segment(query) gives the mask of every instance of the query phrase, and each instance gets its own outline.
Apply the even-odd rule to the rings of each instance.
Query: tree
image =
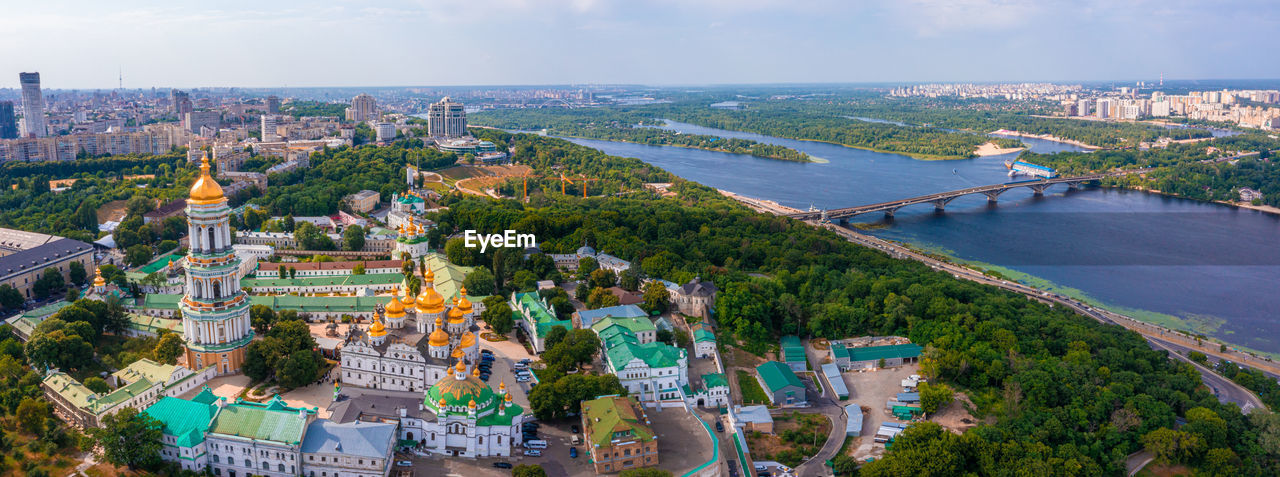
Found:
[[[954,391],[948,386],[941,383],[922,383],[919,387],[921,404],[923,411],[928,414],[936,413],[940,409],[950,403],[953,399]]]
[[[670,294],[667,289],[661,282],[656,281],[652,281],[644,284],[643,303],[639,306],[647,312],[652,313],[665,313],[669,305]]]
[[[166,364],[176,364],[177,357],[183,353],[184,349],[184,341],[182,337],[175,333],[164,333],[159,339],[152,352],[157,361]]]
[[[160,452],[163,445],[162,440],[163,435],[161,422],[133,408],[126,407],[117,412],[103,417],[100,427],[88,431],[101,450],[101,456],[108,462],[133,469],[150,468],[160,463]]]
[[[38,436],[42,434],[46,427],[46,420],[50,415],[50,409],[49,404],[45,401],[28,397],[23,399],[17,408],[16,415],[20,428],[29,433]]]
[[[561,374],[574,370],[584,363],[590,362],[600,347],[600,340],[591,329],[576,329],[567,332],[564,337],[548,345],[542,356],[543,361],[547,364],[547,369],[554,373]]]
[[[307,385],[315,381],[320,370],[320,363],[322,359],[316,351],[307,349],[294,351],[281,361],[276,372],[277,379],[284,388],[291,389]]]
[[[1144,448],[1153,454],[1158,461],[1170,463],[1180,463],[1185,462],[1200,451],[1203,443],[1199,436],[1185,432],[1166,428],[1159,428],[1145,434],[1141,439]]]
[[[476,266],[479,262],[479,254],[478,249],[474,249],[466,246],[465,241],[461,238],[452,238],[446,242],[444,248],[445,254],[449,261],[460,266]]]
[[[477,296],[492,295],[495,291],[495,278],[492,272],[485,266],[477,266],[473,271],[466,276],[463,283],[469,294]]]
[[[251,325],[258,334],[266,334],[278,317],[275,312],[271,307],[264,305],[252,305],[250,311]]]
[[[620,299],[609,290],[604,288],[597,287],[592,289],[587,298],[586,305],[588,309],[595,309],[616,306],[620,303]]]
[[[590,400],[602,395],[616,394],[625,396],[626,392],[615,375],[570,374],[561,376],[554,380],[545,380],[529,393],[530,406],[535,416],[542,420],[550,420],[566,417],[567,413],[580,411],[580,403],[584,400]]]
[[[367,274],[366,269],[364,262],[360,262],[352,268],[352,275],[363,275]]]
[[[590,273],[588,281],[593,288],[609,288],[614,286],[617,281],[617,276],[613,271],[606,269],[598,269]]]
[[[365,244],[365,232],[364,228],[358,225],[351,225],[344,230],[342,236],[343,250],[352,251],[358,251],[362,250]]]
[[[130,266],[135,267],[143,265],[150,261],[153,255],[152,247],[142,244],[137,244],[127,248],[125,256],[127,262]]]
[[[303,250],[335,250],[335,245],[330,237],[325,234],[322,230],[310,222],[303,221],[295,226],[294,236],[299,248]]]
[[[93,392],[101,395],[109,392],[111,388],[101,377],[94,376],[86,379],[83,383],[84,386]]]
[[[277,268],[278,277],[282,279],[288,278],[288,269],[285,264],[280,264]]]
[[[278,351],[279,341],[268,337],[261,340],[255,340],[247,346],[245,360],[241,370],[255,382],[264,381],[273,375],[275,361],[279,358]]]
[[[547,477],[547,474],[543,468],[536,464],[521,464],[516,466],[512,470],[512,477]]]
[[[551,329],[547,331],[547,336],[543,337],[542,340],[543,349],[550,349],[562,340],[563,340],[565,336],[569,334],[569,330],[565,329],[565,327],[559,325],[551,326]]]
[[[491,328],[497,334],[504,335],[510,332],[514,328],[514,324],[511,307],[504,301],[492,306],[486,305],[486,310],[482,312],[481,317]]]
[[[287,232],[294,232],[296,227],[296,223],[293,214],[289,214],[284,217],[283,222],[281,225],[283,229]]]
[[[624,269],[618,276],[618,286],[628,291],[636,292],[640,288],[640,277],[638,269],[635,267]]]
[[[536,274],[528,270],[518,270],[514,273],[511,286],[518,291],[525,292],[536,290],[538,278]]]
[[[25,301],[21,293],[10,284],[0,285],[0,306],[8,310],[16,309],[20,307]]]
[[[48,297],[51,293],[56,292],[60,293],[65,287],[65,282],[60,272],[55,268],[46,268],[41,274],[39,278],[33,283],[33,291],[37,298],[43,299]]]
[[[585,280],[589,278],[591,274],[599,268],[598,261],[593,257],[584,257],[579,260],[578,268],[576,272],[578,280]]]
[[[87,277],[87,273],[84,266],[81,262],[74,261],[70,263],[68,275],[71,282],[77,286],[84,285]]]

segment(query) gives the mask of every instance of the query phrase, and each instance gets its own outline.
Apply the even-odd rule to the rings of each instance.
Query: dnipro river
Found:
[[[1255,211],[1128,190],[1096,188],[1074,191],[1058,184],[1036,198],[1028,188],[1005,192],[992,207],[982,195],[961,197],[950,203],[944,213],[937,213],[927,204],[900,209],[891,222],[878,213],[856,217],[853,222],[870,225],[870,234],[950,255],[961,260],[998,266],[1035,285],[1086,298],[1098,304],[1139,317],[1202,333],[1262,351],[1280,354],[1280,254],[1280,217]],[[824,163],[797,163],[685,148],[566,138],[613,155],[635,157],[685,178],[710,186],[799,208],[833,208],[862,205],[968,187],[1011,181],[1003,164],[1011,155],[947,161],[923,161],[900,155],[874,152],[823,143],[800,141],[671,122],[667,127],[678,131],[748,139],[787,146],[828,161]],[[1036,153],[1079,150],[1072,145],[1022,137]]]

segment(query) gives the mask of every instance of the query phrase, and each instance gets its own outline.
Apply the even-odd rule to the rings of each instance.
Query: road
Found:
[[[817,454],[796,467],[796,476],[803,477],[830,476],[831,472],[825,463],[835,457],[843,445],[846,437],[845,430],[848,418],[842,405],[834,399],[835,392],[820,376],[818,382],[822,392],[821,396],[811,392],[808,397],[808,401],[812,406],[807,412],[821,413],[831,421],[832,426],[826,441]],[[822,373],[820,367],[821,357],[806,340],[804,347],[808,359],[814,368],[815,375]],[[808,390],[809,379],[804,379]]]

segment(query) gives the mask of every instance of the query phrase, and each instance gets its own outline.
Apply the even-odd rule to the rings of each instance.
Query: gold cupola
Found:
[[[457,303],[457,308],[461,309],[463,313],[469,313],[472,311],[473,307],[472,303],[466,298],[467,292],[465,286],[460,288],[460,293],[461,297]]]
[[[95,277],[92,284],[96,287],[101,287],[105,286],[106,282],[102,275],[101,267],[96,267],[95,272]]]
[[[188,203],[199,204],[212,204],[225,200],[223,190],[210,174],[210,164],[206,154],[202,159],[202,163],[200,167],[200,174],[190,190],[189,199]]]
[[[448,333],[444,330],[443,320],[437,316],[435,329],[429,336],[429,346],[434,347],[448,346],[449,337]]]
[[[386,335],[386,330],[379,316],[375,314],[373,323],[369,329],[369,337],[381,337]]]
[[[416,306],[419,313],[436,314],[440,313],[444,311],[444,298],[432,287],[424,287],[417,300]]]
[[[398,298],[399,292],[398,288],[393,288],[391,301],[385,306],[386,313],[388,318],[400,318],[404,316],[405,312],[405,308]]]

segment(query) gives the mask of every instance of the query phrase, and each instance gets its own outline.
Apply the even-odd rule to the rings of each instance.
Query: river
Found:
[[[1119,189],[1090,189],[1071,191],[1059,184],[1037,198],[1027,188],[1005,192],[995,206],[988,205],[984,196],[965,196],[950,203],[942,214],[925,205],[902,208],[891,222],[878,213],[856,217],[853,224],[874,235],[943,253],[958,259],[988,266],[1024,282],[1072,295],[1138,318],[1217,337],[1229,342],[1269,353],[1280,353],[1280,295],[1273,284],[1280,283],[1280,248],[1273,245],[1280,228],[1280,217],[1250,210]],[[573,142],[599,149],[613,155],[634,157],[701,184],[800,208],[833,208],[867,204],[1010,180],[1003,162],[1012,155],[948,161],[928,161],[823,143],[793,140],[672,122],[666,127],[681,132],[743,138],[790,147],[828,161],[824,163],[797,163],[695,149],[569,138]],[[1035,153],[1080,149],[1064,143],[1020,137]]]

